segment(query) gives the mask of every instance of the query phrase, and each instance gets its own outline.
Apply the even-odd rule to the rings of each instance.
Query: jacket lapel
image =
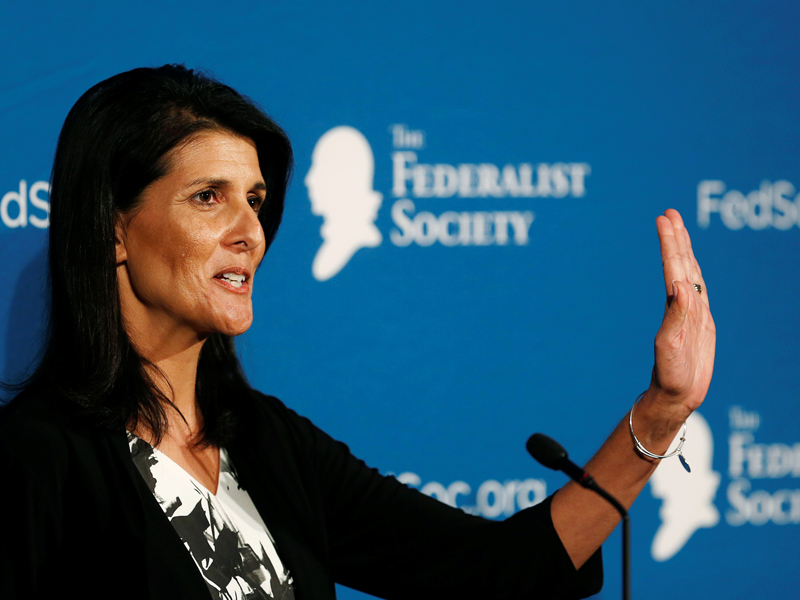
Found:
[[[302,460],[291,452],[291,440],[277,418],[268,418],[264,411],[251,406],[241,416],[242,427],[234,443],[228,446],[229,455],[239,477],[240,484],[246,489],[275,541],[277,553],[289,570],[294,582],[295,597],[299,600],[306,598],[317,600],[336,597],[328,564],[324,532],[324,524],[320,523],[309,503],[309,494],[302,481]]]
[[[137,509],[133,518],[137,521],[131,525],[137,536],[136,541],[143,556],[150,594],[153,600],[174,600],[178,598],[212,598],[205,581],[191,556],[138,471],[132,460],[125,431],[111,433],[109,443],[120,468],[125,472],[127,481],[131,484],[128,492],[133,495]]]

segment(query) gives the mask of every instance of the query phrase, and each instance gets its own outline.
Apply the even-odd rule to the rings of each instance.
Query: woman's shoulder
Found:
[[[47,424],[68,423],[74,420],[74,411],[69,400],[49,386],[41,386],[35,385],[24,389],[15,397],[0,407],[0,430],[10,427],[17,427],[35,423],[40,426],[47,426]]]
[[[248,388],[248,399],[250,404],[261,410],[288,410],[284,403],[276,397],[262,392],[253,388]]]
[[[246,404],[244,414],[240,414],[239,422],[245,427],[244,431],[246,437],[253,436],[260,437],[266,435],[294,447],[303,454],[312,454],[317,450],[328,453],[334,443],[346,452],[350,452],[347,446],[334,440],[318,427],[308,418],[299,414],[276,397],[251,389]]]
[[[274,396],[266,394],[251,388],[245,403],[245,415],[243,415],[245,423],[262,427],[266,423],[286,429],[294,430],[298,428],[303,429],[314,426],[308,419],[299,415],[293,410],[285,405],[281,400]]]
[[[50,463],[59,461],[65,454],[70,438],[86,436],[88,431],[71,407],[69,400],[43,388],[27,388],[0,409],[0,460],[7,462],[15,457],[36,463]]]

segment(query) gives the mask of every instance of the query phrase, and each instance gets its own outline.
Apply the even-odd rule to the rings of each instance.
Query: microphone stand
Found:
[[[616,499],[597,484],[591,475],[570,460],[566,451],[558,442],[540,433],[531,435],[526,445],[528,451],[534,459],[550,469],[562,471],[584,488],[594,491],[612,505],[622,517],[622,600],[631,600],[630,567],[630,525],[628,512]]]
[[[631,595],[630,584],[630,524],[628,512],[616,499],[595,483],[594,487],[584,486],[594,491],[612,505],[621,516],[622,520],[622,596],[623,600],[630,600]],[[587,474],[587,477],[592,477]]]

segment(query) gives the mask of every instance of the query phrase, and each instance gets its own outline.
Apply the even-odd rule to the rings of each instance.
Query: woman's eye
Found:
[[[248,202],[251,207],[257,212],[263,203],[264,199],[258,196],[252,196],[248,198]]]
[[[216,192],[210,189],[208,190],[204,190],[196,194],[194,197],[195,198],[202,203],[206,204],[210,203],[216,199]]]

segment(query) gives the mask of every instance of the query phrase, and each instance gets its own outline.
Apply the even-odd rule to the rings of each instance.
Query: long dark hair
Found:
[[[281,223],[285,195],[293,164],[291,147],[285,132],[250,100],[206,75],[176,64],[155,68],[140,68],[113,76],[89,89],[70,110],[60,134],[51,177],[49,251],[49,268],[51,296],[49,334],[41,363],[27,383],[31,386],[42,385],[74,402],[87,417],[109,428],[146,426],[158,443],[167,430],[166,406],[171,402],[158,389],[133,346],[123,324],[116,272],[115,243],[115,222],[121,214],[135,208],[145,187],[166,174],[168,153],[181,142],[203,130],[226,130],[254,140],[268,195],[258,214],[268,249]],[[205,425],[197,441],[207,444],[223,445],[233,433],[234,415],[228,400],[248,387],[230,336],[212,333],[206,341],[200,355],[195,393]]]

